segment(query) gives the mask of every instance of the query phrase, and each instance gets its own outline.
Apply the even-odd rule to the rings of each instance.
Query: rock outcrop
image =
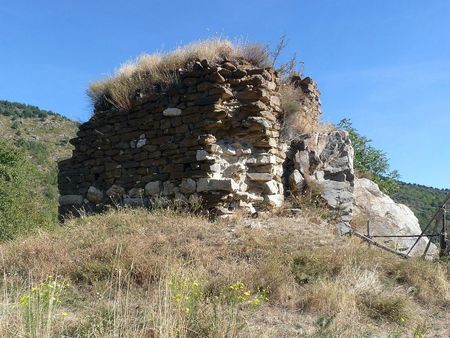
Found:
[[[356,180],[354,194],[355,198],[354,217],[366,221],[370,221],[370,226],[372,235],[416,235],[421,233],[421,229],[417,218],[411,210],[405,205],[396,203],[388,196],[379,190],[378,185],[368,179],[362,178]],[[407,253],[417,238],[377,238],[378,241],[400,252]],[[410,255],[421,255],[424,251],[429,241],[425,236],[419,240]],[[437,254],[437,249],[435,245],[431,243],[429,251],[429,255],[433,255]]]
[[[354,179],[355,179],[353,165],[354,152],[349,138],[346,132],[339,130],[326,133],[316,133],[304,135],[292,141],[287,155],[287,159],[285,163],[285,181],[289,188],[291,194],[301,194],[304,189],[307,188],[314,190],[322,197],[331,208],[338,210],[340,217],[340,230],[344,233],[348,231],[348,225],[352,218]]]

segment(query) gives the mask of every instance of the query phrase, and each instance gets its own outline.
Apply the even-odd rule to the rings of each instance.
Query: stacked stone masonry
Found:
[[[176,198],[187,202],[201,198],[205,206],[226,214],[239,207],[252,211],[280,206],[284,199],[284,189],[282,180],[286,146],[280,140],[280,98],[278,92],[279,80],[276,73],[270,68],[256,68],[244,63],[239,64],[225,61],[216,66],[210,65],[205,61],[195,63],[192,70],[180,72],[179,82],[168,89],[146,94],[136,93],[134,108],[130,111],[112,108],[105,111],[97,111],[89,121],[81,125],[77,137],[70,142],[75,146],[72,158],[59,163],[60,214],[76,213],[80,210],[91,212],[104,210],[106,206],[118,204],[147,206],[158,197]]]
[[[123,205],[134,206],[150,206],[163,198],[183,201],[187,204],[201,201],[205,209],[213,210],[220,215],[231,213],[238,208],[252,212],[280,207],[288,194],[301,194],[309,183],[321,187],[321,195],[330,207],[343,209],[343,222],[347,224],[351,218],[351,207],[353,200],[353,150],[345,132],[303,134],[287,141],[280,136],[280,126],[287,121],[281,112],[279,90],[280,82],[277,73],[271,68],[257,68],[244,62],[223,62],[218,65],[210,65],[205,60],[195,63],[192,70],[180,70],[178,83],[167,89],[135,93],[133,110],[125,111],[117,108],[97,109],[89,121],[81,125],[77,137],[70,142],[75,146],[72,158],[59,162],[60,215],[99,212],[111,206]],[[320,112],[319,92],[311,78],[294,78],[294,86],[302,88],[300,100],[303,112],[319,118]]]

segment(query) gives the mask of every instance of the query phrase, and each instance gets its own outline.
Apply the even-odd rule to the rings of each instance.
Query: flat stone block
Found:
[[[59,203],[61,206],[70,205],[82,205],[84,200],[82,195],[63,195],[59,197]]]
[[[233,179],[229,178],[200,178],[197,183],[197,192],[210,191],[224,191],[233,192],[238,190],[239,186]]]
[[[259,181],[264,182],[271,181],[273,177],[274,176],[270,173],[247,173],[248,178],[253,181]]]

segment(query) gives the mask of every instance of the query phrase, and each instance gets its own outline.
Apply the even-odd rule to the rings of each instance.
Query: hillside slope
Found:
[[[169,210],[163,211],[123,210],[68,221],[65,227],[57,231],[19,239],[0,246],[1,268],[5,277],[1,286],[0,335],[22,337],[26,331],[43,332],[49,329],[52,336],[65,337],[336,337],[441,337],[450,335],[448,264],[412,259],[406,261],[350,238],[335,236],[335,226],[326,223],[307,211],[293,219],[284,215],[255,219],[238,218],[212,223],[203,218]],[[42,317],[47,324],[39,324]],[[52,298],[52,309],[47,306]]]
[[[429,221],[432,217],[440,204],[445,198],[449,190],[440,189],[429,187],[423,185],[398,182],[400,186],[400,190],[391,196],[396,202],[404,204],[411,208],[411,209],[417,217],[422,227],[426,226]],[[450,213],[448,213],[447,218],[450,222]]]
[[[41,110],[37,107],[5,101],[0,101],[0,124],[1,146],[4,154],[12,155],[8,149],[17,150],[17,158],[22,158],[20,167],[16,173],[15,184],[4,185],[1,191],[0,208],[7,208],[0,212],[1,238],[10,237],[15,233],[20,232],[19,228],[30,229],[38,227],[50,227],[57,224],[58,197],[57,180],[57,161],[71,156],[72,146],[69,141],[75,134],[78,128],[78,124],[57,114]],[[7,157],[0,159],[0,164],[7,161]],[[32,220],[36,218],[40,220],[37,225]],[[23,197],[24,201],[19,203],[19,195]],[[21,209],[27,210],[28,215],[24,215]],[[14,216],[14,212],[20,213]]]
[[[0,131],[2,138],[8,140],[27,151],[34,160],[36,164],[40,165],[43,169],[49,169],[55,166],[58,160],[69,157],[71,153],[72,147],[68,141],[75,136],[79,124],[75,122],[55,113],[40,109],[34,106],[0,100]]]

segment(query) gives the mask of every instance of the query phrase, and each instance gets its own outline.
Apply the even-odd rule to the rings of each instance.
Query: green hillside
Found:
[[[0,181],[0,216],[1,238],[6,239],[13,238],[18,233],[37,227],[47,227],[56,224],[57,220],[58,195],[57,184],[57,161],[71,156],[72,146],[68,141],[74,137],[78,128],[78,124],[58,114],[29,105],[4,101],[0,101],[0,172],[6,179]]]
[[[399,182],[400,188],[392,197],[396,202],[402,203],[410,207],[416,216],[417,216],[422,227],[426,226],[426,225],[433,216],[441,202],[443,201],[448,191],[448,190],[434,188],[421,185]],[[447,218],[450,222],[450,213],[448,213]]]
[[[0,127],[1,139],[14,144],[20,148],[24,149],[33,162],[46,171],[56,166],[56,162],[61,159],[69,157],[72,149],[69,140],[74,137],[78,127],[78,123],[64,117],[59,114],[30,105],[19,103],[0,100]]]
[[[36,106],[3,100],[0,100],[0,115],[8,116],[14,118],[45,118],[49,116],[56,116],[63,117],[59,114],[55,113],[51,111],[43,110]]]

